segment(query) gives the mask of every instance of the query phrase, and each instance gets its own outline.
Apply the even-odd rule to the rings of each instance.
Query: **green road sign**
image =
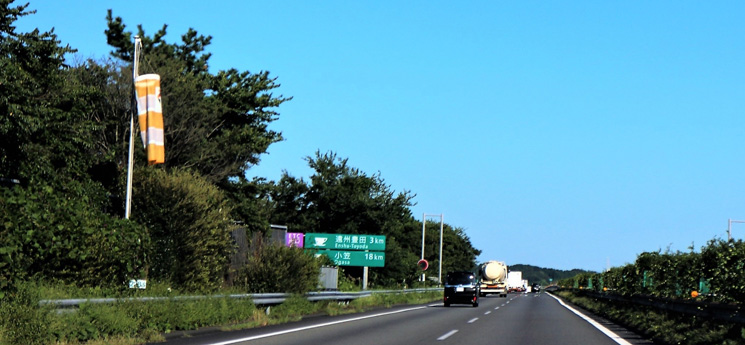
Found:
[[[334,250],[318,250],[315,255],[327,255],[337,266],[356,266],[379,267],[384,267],[385,257],[385,253],[383,252],[346,251]]]
[[[304,248],[309,249],[326,249],[349,250],[369,250],[380,251],[385,249],[386,236],[382,235],[338,234],[314,233],[309,233],[305,235],[304,244]]]

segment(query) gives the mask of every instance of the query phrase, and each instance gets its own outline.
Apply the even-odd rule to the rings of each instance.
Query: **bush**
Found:
[[[148,278],[163,281],[169,281],[177,288],[201,292],[214,291],[221,286],[227,267],[228,257],[233,245],[230,235],[231,223],[228,217],[230,212],[225,196],[218,188],[199,175],[187,171],[175,170],[170,173],[159,169],[148,168],[138,171],[133,188],[135,197],[133,201],[133,219],[147,227],[152,243],[149,253],[152,264],[149,269]]]
[[[34,278],[71,283],[83,286],[121,286],[130,278],[134,277],[146,262],[144,252],[148,242],[148,237],[143,228],[130,221],[114,218],[95,210],[87,194],[85,186],[70,183],[64,190],[56,190],[49,186],[5,189],[0,190],[0,237],[3,241],[0,245],[0,295],[12,289],[11,283]]]
[[[315,258],[312,254],[304,252],[302,249],[286,247],[272,244],[265,244],[261,240],[254,244],[253,252],[250,256],[247,264],[238,273],[235,284],[244,288],[247,292],[254,293],[284,292],[301,294],[317,289],[319,282],[320,268],[322,261]]]
[[[701,254],[702,265],[711,286],[711,291],[721,296],[721,300],[725,302],[743,303],[745,300],[745,244],[742,240],[734,241],[720,241],[710,241],[707,247],[704,248]]]

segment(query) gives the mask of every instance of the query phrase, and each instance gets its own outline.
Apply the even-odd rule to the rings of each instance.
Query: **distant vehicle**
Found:
[[[505,263],[500,261],[488,261],[480,265],[479,269],[480,279],[480,296],[484,296],[487,294],[499,294],[500,297],[506,297],[507,293],[505,280],[507,276],[507,267]]]
[[[518,293],[525,292],[527,288],[527,281],[522,279],[522,271],[510,271],[507,275],[507,281],[506,285],[507,285],[508,292],[513,293]]]
[[[534,283],[531,288],[532,288],[532,292],[537,293],[538,291],[539,293],[541,289],[541,285],[537,283]]]
[[[447,274],[445,279],[443,303],[445,307],[449,307],[452,303],[466,304],[470,304],[474,307],[478,307],[479,303],[479,285],[475,274],[472,272],[462,271],[464,272],[451,272]]]

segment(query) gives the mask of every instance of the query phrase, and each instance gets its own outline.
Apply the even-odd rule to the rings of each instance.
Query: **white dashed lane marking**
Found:
[[[454,334],[458,332],[458,330],[451,330],[451,331],[445,334],[438,338],[436,339],[439,341],[445,340],[446,339]]]

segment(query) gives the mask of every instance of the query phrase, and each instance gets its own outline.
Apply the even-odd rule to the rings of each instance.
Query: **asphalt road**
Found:
[[[469,305],[454,305],[448,308],[439,303],[382,310],[361,314],[332,317],[316,317],[293,323],[234,332],[223,332],[168,340],[167,345],[218,345],[241,344],[262,345],[277,344],[290,345],[294,344],[367,345],[402,344],[593,344],[601,345],[628,344],[652,344],[619,327],[597,319],[588,321],[570,310],[549,294],[541,293],[532,294],[512,294],[505,298],[489,296],[481,298],[479,307],[475,308]],[[611,332],[604,333],[590,322],[603,324],[600,328],[611,328]]]

